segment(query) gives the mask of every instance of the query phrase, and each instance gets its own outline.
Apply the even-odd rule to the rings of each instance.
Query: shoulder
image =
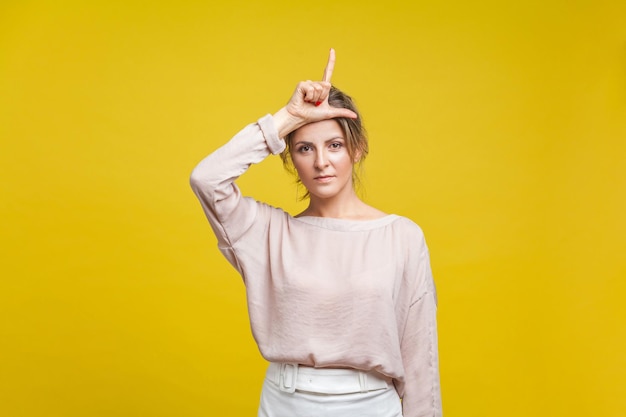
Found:
[[[409,218],[398,215],[393,223],[394,231],[406,246],[412,252],[416,250],[420,252],[428,252],[424,231],[418,224]]]
[[[288,221],[293,216],[281,208],[272,205],[267,203],[255,200],[249,197],[245,197],[255,202],[257,209],[257,219],[259,220],[263,219],[274,222],[281,221]]]
[[[403,232],[408,235],[424,238],[424,233],[422,229],[419,225],[409,218],[404,216],[396,215],[396,219],[394,223],[395,228]]]

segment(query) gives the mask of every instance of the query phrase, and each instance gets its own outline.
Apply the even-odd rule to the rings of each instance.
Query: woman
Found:
[[[262,417],[337,416],[415,417],[441,415],[436,322],[436,296],[430,268],[428,250],[421,230],[415,223],[401,216],[386,214],[364,203],[355,193],[356,167],[368,153],[367,139],[355,106],[349,97],[330,85],[336,55],[332,48],[322,81],[299,83],[288,104],[273,115],[268,115],[243,129],[226,144],[201,161],[192,173],[191,184],[218,239],[219,249],[242,276],[245,283],[252,331],[261,353],[270,363],[262,392],[258,416]],[[291,162],[308,193],[309,206],[297,216],[242,196],[234,182],[250,165],[266,158],[270,154],[282,154],[284,161]]]

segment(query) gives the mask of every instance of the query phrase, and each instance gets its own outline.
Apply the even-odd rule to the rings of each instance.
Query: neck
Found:
[[[358,219],[363,217],[365,211],[368,206],[355,194],[354,189],[345,195],[337,195],[332,198],[326,199],[318,198],[314,196],[310,196],[309,206],[301,215],[320,217],[336,218],[341,219]]]

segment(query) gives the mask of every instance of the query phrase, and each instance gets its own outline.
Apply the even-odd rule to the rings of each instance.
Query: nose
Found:
[[[314,163],[315,168],[319,169],[320,170],[328,166],[329,164],[328,158],[325,152],[325,150],[321,149],[316,152],[316,155]]]

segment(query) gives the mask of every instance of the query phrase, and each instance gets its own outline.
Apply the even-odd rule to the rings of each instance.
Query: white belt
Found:
[[[388,388],[391,380],[376,372],[368,372],[351,369],[319,368],[306,367],[290,363],[270,363],[267,374],[267,378],[278,386],[281,391],[292,393],[296,390],[324,394],[338,394],[361,393]]]

